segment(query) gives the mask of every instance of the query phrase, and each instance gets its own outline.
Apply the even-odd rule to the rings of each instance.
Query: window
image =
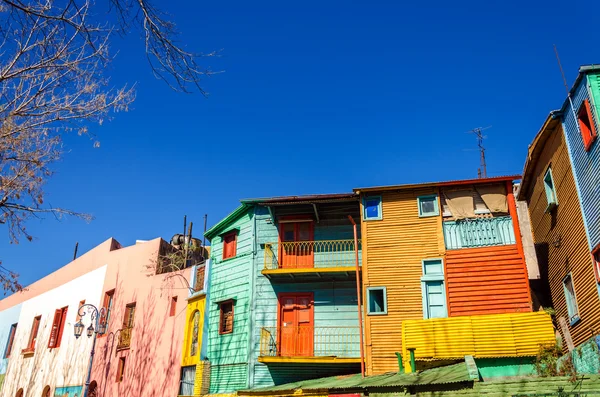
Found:
[[[551,168],[548,168],[544,176],[544,183],[545,191],[547,199],[548,206],[547,207],[547,211],[548,211],[557,206],[558,202],[556,193],[555,186],[553,179]]]
[[[382,196],[368,196],[363,199],[363,220],[382,220]]]
[[[192,330],[191,337],[190,356],[196,356],[198,349],[199,328],[200,318],[200,313],[197,309],[193,314],[191,321],[191,326]]]
[[[123,322],[123,328],[128,329],[129,329],[133,328],[134,324],[135,311],[136,307],[136,302],[126,305],[124,317]]]
[[[169,316],[175,316],[176,312],[177,298],[176,296],[173,296],[171,299],[170,309]]]
[[[79,312],[79,311],[84,304],[85,306],[86,300],[81,300],[78,305],[77,310],[76,322],[79,322],[77,321],[81,320],[81,316]]]
[[[38,316],[34,318],[28,343],[27,348],[23,349],[23,353],[33,353],[35,350],[38,333],[41,320],[41,316]]]
[[[597,135],[591,112],[591,108],[590,103],[587,98],[581,105],[578,114],[578,120],[580,132],[582,136],[584,147],[586,151],[589,151]]]
[[[65,324],[67,311],[68,307],[64,307],[55,311],[55,313],[52,325],[51,332],[48,344],[48,348],[55,348],[60,346],[61,341]]]
[[[426,196],[420,196],[417,198],[418,204],[419,217],[423,217],[438,216],[439,214],[438,195],[428,195]]]
[[[578,312],[578,308],[577,304],[575,291],[573,281],[571,274],[568,274],[563,280],[563,285],[566,301],[569,318],[569,322],[571,326],[575,325],[580,319]]]
[[[126,357],[120,357],[119,360],[117,369],[116,382],[121,382],[124,378],[125,365],[126,361]]]
[[[104,298],[103,307],[105,310],[104,319],[100,319],[106,324],[106,332],[102,335],[106,335],[108,332],[109,322],[112,310],[114,298],[115,290],[113,289],[114,290],[107,291]]]
[[[17,391],[16,396],[17,397],[23,397],[23,389],[21,388]]]
[[[12,324],[10,329],[7,343],[4,354],[4,358],[9,358],[11,353],[17,328],[17,323],[13,324]]]
[[[237,235],[237,231],[233,231],[226,234],[222,236],[223,244],[223,259],[231,258],[236,256]]]
[[[423,272],[423,276],[421,277],[423,313],[425,319],[432,318],[440,318],[447,317],[445,290],[444,279],[444,272],[443,259],[427,259],[422,261]]]
[[[42,395],[42,397],[52,397],[51,394],[51,390],[50,386],[47,385],[43,390]]]
[[[181,375],[180,388],[179,395],[186,396],[190,396],[194,395],[194,385],[196,374],[196,365],[192,366],[181,367]]]
[[[234,308],[233,300],[229,300],[224,302],[220,303],[220,313],[219,330],[219,334],[227,334],[233,332]]]
[[[592,253],[595,278],[596,278],[596,283],[600,284],[600,246],[599,246],[595,248],[595,249]]]
[[[368,305],[367,310],[367,314],[372,315],[382,315],[387,314],[387,298],[386,287],[367,287],[367,299]]]

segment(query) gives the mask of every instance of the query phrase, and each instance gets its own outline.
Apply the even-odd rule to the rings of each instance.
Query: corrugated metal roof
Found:
[[[509,175],[505,176],[501,176],[486,178],[481,178],[461,180],[453,180],[445,181],[429,182],[410,184],[393,185],[369,187],[358,188],[352,189],[357,193],[361,191],[373,191],[396,190],[401,190],[414,188],[447,186],[473,184],[482,184],[506,181],[511,181],[520,179],[521,175]]]
[[[426,370],[422,372],[413,374],[407,373],[390,373],[362,378],[360,374],[330,377],[290,383],[282,385],[264,388],[253,389],[244,391],[239,391],[237,395],[266,395],[301,389],[303,391],[332,390],[346,390],[369,389],[391,387],[401,387],[468,382],[470,379],[467,364],[463,362],[458,364]]]
[[[309,204],[313,202],[317,203],[343,201],[358,200],[357,194],[353,192],[348,193],[319,194],[292,196],[280,196],[263,198],[243,199],[240,201],[245,204],[272,205],[285,205],[301,203],[307,203]]]

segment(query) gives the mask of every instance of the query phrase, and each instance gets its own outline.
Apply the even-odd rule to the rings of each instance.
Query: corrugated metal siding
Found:
[[[528,313],[515,313],[420,320],[407,320],[403,322],[402,327],[404,348],[403,353],[404,360],[409,364],[407,347],[415,348],[415,358],[425,360],[461,359],[466,355],[472,355],[476,358],[534,356],[538,354],[540,345],[554,344],[555,340],[553,324],[550,316],[544,312],[532,312]]]
[[[446,251],[446,276],[448,296],[448,313],[450,317],[486,314],[516,312],[520,311],[525,312],[531,311],[528,291],[529,287],[525,266],[516,245],[511,245],[452,250]]]
[[[247,387],[247,378],[248,364],[236,364],[234,365],[227,365],[211,366],[210,383],[210,394],[221,393],[230,393]]]
[[[445,251],[440,217],[419,218],[416,198],[421,195],[438,194],[437,189],[428,188],[409,191],[391,191],[382,193],[382,221],[362,222],[363,248],[363,269],[364,287],[375,286],[387,286],[388,314],[383,316],[366,316],[365,323],[367,374],[379,374],[391,371],[397,371],[398,365],[395,353],[401,351],[401,322],[406,319],[423,319],[421,287],[422,259],[442,257]]]
[[[236,257],[222,261],[222,239],[218,236],[211,241],[211,266],[210,301],[207,302],[209,313],[208,356],[211,362],[211,393],[225,393],[247,387],[247,370],[249,342],[248,324],[250,312],[249,303],[249,296],[253,247],[252,224],[252,210],[240,217],[230,228],[240,228],[237,243]],[[234,311],[234,333],[223,335],[218,334],[219,314],[219,305],[215,303],[230,298],[235,298]]]
[[[318,378],[339,375],[344,375],[360,373],[360,364],[345,365],[321,364],[316,365],[314,364],[292,364],[266,365],[258,363],[255,367],[254,383],[254,388],[265,387]]]
[[[563,122],[568,145],[574,170],[576,182],[579,190],[585,224],[587,229],[591,249],[595,247],[600,243],[600,142],[598,138],[588,152],[585,151],[582,138],[577,127],[577,121],[569,108],[564,114]],[[588,79],[584,78],[573,96],[573,103],[576,113],[579,108],[585,99],[590,99],[588,84]],[[600,131],[600,124],[596,118],[597,116],[596,112],[592,112],[597,131]]]
[[[600,305],[580,205],[562,127],[558,125],[547,142],[532,175],[533,180],[526,196],[529,209],[532,229],[542,277],[548,279],[552,301],[557,317],[569,318],[562,283],[563,278],[570,272],[572,272],[581,321],[569,330],[576,345],[583,342],[590,337],[590,329],[597,329],[600,324]],[[547,203],[543,180],[547,167],[552,164],[552,172],[559,204],[555,213],[546,213]]]

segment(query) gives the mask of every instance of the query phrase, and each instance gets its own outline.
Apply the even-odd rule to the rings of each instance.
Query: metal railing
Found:
[[[118,339],[117,348],[118,349],[127,349],[129,348],[131,344],[132,330],[134,328],[124,328],[120,331]]]
[[[264,268],[268,270],[292,268],[323,268],[355,266],[355,243],[353,239],[346,240],[330,240],[308,241],[286,242],[274,242],[265,244],[264,259]],[[358,243],[358,250],[361,251],[361,241],[359,238]],[[361,261],[361,256],[359,253],[359,266]]]
[[[443,230],[446,249],[456,249],[516,244],[513,226],[513,222],[510,216],[486,218],[473,218],[455,221],[447,221],[443,222]]]
[[[264,327],[260,329],[260,356],[283,357],[333,357],[356,358],[360,357],[360,347],[359,326],[339,327],[281,326],[277,327]]]

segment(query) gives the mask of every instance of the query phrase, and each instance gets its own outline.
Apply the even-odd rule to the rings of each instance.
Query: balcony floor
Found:
[[[356,278],[356,266],[346,266],[344,267],[316,268],[292,268],[270,269],[262,270],[262,274],[273,281],[287,282],[310,281],[337,280],[352,280]]]
[[[359,358],[338,357],[334,356],[318,357],[297,356],[293,357],[267,356],[259,356],[258,359],[259,362],[267,364],[284,363],[297,363],[320,364],[360,364],[361,359]]]

